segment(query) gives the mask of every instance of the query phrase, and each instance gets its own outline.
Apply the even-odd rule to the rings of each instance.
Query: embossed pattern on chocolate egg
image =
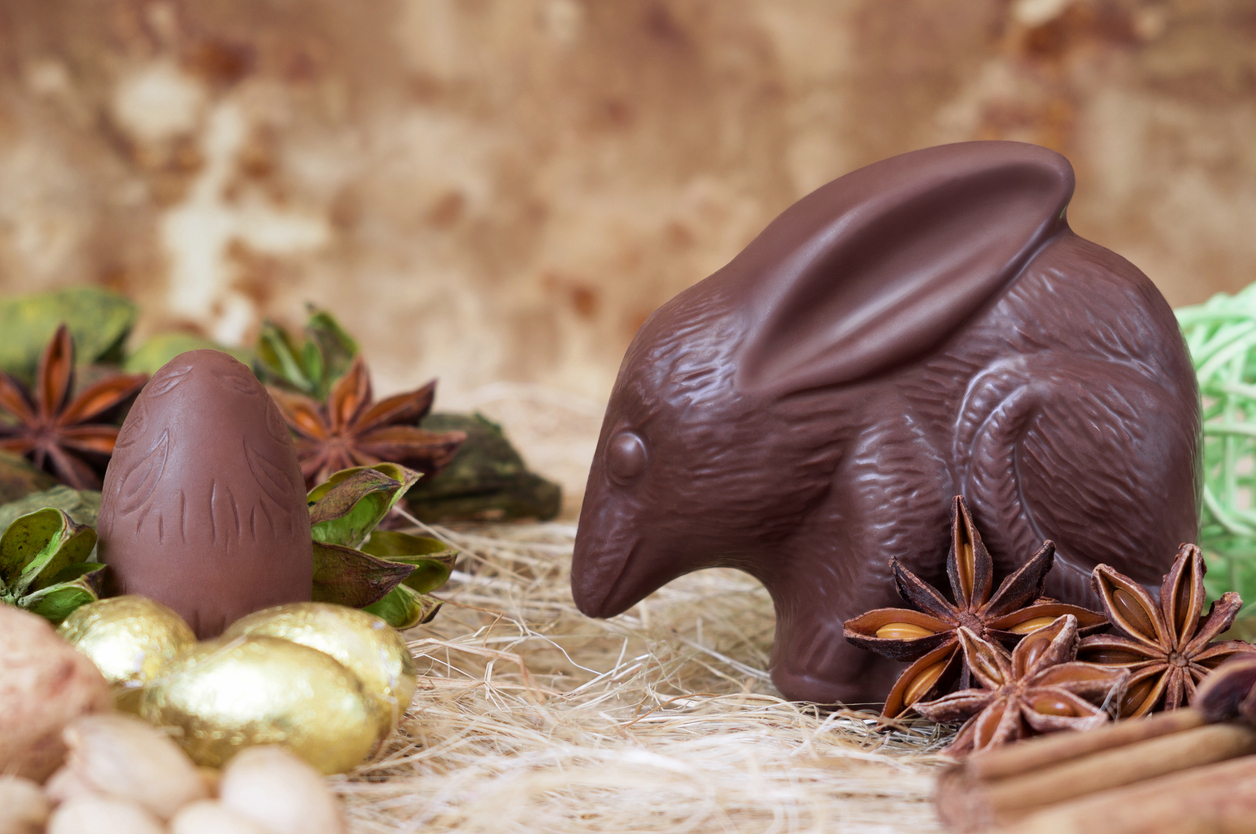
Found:
[[[312,589],[312,547],[303,480],[289,433],[270,396],[244,365],[217,350],[198,350],[181,354],[157,372],[142,391],[123,425],[105,480],[99,523],[99,553],[111,569],[111,593],[144,595],[175,609],[202,639],[218,635],[229,623],[251,612],[287,602],[309,601]]]

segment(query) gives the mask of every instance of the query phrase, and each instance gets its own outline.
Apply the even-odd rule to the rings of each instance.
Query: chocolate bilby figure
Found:
[[[1064,215],[1075,181],[1067,159],[1041,147],[1011,142],[973,142],[925,149],[878,162],[826,185],[787,209],[727,266],[667,302],[645,322],[625,355],[605,418],[579,523],[571,578],[575,601],[590,616],[613,617],[677,576],[705,567],[737,567],[760,579],[773,598],[778,626],[770,664],[774,683],[786,697],[829,704],[882,701],[901,665],[850,646],[842,636],[843,621],[870,609],[899,605],[888,565],[892,557],[942,588],[953,495],[965,496],[1002,579],[1052,539],[1058,548],[1046,593],[1062,601],[1094,605],[1088,572],[1101,561],[1154,588],[1182,543],[1196,537],[1200,411],[1195,375],[1172,312],[1152,283],[1131,263],[1070,231]]]
[[[109,565],[113,592],[145,595],[169,606],[186,619],[200,638],[214,637],[236,619],[264,607],[311,599],[313,566],[310,523],[303,480],[291,436],[273,400],[247,367],[222,352],[200,349],[181,354],[159,370],[145,386],[124,422],[104,482],[99,527],[101,559]]]

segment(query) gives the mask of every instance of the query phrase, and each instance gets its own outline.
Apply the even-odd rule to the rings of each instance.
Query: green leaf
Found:
[[[420,556],[441,561],[451,567],[456,559],[458,551],[438,539],[396,531],[380,530],[373,533],[368,541],[362,548],[365,552],[384,558]]]
[[[315,542],[313,546],[314,570],[313,601],[334,603],[359,608],[378,601],[405,580],[414,570],[413,566],[382,560],[352,548]]]
[[[24,597],[20,603],[20,607],[45,618],[54,624],[59,624],[79,607],[99,599],[99,590],[92,585],[90,575],[71,582],[54,585]]]
[[[329,313],[312,309],[312,314],[304,329],[305,340],[299,345],[287,331],[272,322],[264,322],[259,338],[256,370],[263,381],[294,389],[319,400],[325,400],[333,384],[347,372],[358,352],[358,345],[341,327]]]
[[[414,570],[403,583],[418,592],[426,594],[439,588],[447,582],[458,554],[457,550],[449,547],[439,540],[395,531],[375,531],[362,549],[366,553],[397,563],[413,566]]]
[[[16,594],[24,594],[28,589],[37,591],[52,585],[59,574],[71,566],[86,560],[96,545],[96,532],[89,527],[75,524],[63,511],[53,508],[46,508],[19,518],[12,523],[0,538],[0,572],[8,587]]]
[[[348,371],[359,350],[357,344],[330,314],[324,311],[314,311],[304,329],[311,342],[317,346],[320,359],[320,367],[318,375],[313,377],[316,381],[314,393],[317,399],[325,400],[333,384]]]
[[[315,396],[321,399],[317,394],[317,384],[322,378],[324,370],[323,358],[318,345],[311,341],[307,341],[301,348],[301,362],[305,376],[315,388]]]
[[[122,295],[91,287],[77,287],[48,293],[0,298],[0,332],[5,336],[0,341],[0,369],[14,374],[29,381],[34,376],[41,353],[61,323],[66,322],[75,341],[76,361],[81,364],[112,358],[133,326],[137,312],[136,307]]]
[[[435,617],[443,603],[433,598],[416,592],[404,585],[400,585],[378,602],[362,609],[380,617],[399,630],[407,629],[430,621]]]
[[[56,551],[69,518],[59,510],[48,508],[21,516],[11,524],[0,538],[0,576],[10,588],[14,588],[19,595],[25,592],[34,576],[27,576],[29,569],[38,562],[37,567],[43,567]]]
[[[392,505],[392,498],[402,484],[375,470],[368,469],[355,472],[335,482],[329,480],[330,488],[310,506],[311,535],[317,541],[353,547],[357,547],[384,517]]]
[[[31,494],[19,500],[0,506],[0,533],[7,529],[12,522],[19,517],[44,508],[54,508],[62,510],[77,524],[92,526],[96,526],[101,500],[101,493],[94,491],[77,491],[65,486],[58,486],[45,491]]]
[[[382,462],[368,467],[359,467],[373,469],[401,483],[404,487],[393,500],[393,506],[422,478],[422,473],[405,467],[399,464],[388,462]]]
[[[145,341],[140,347],[128,355],[123,363],[123,369],[129,373],[145,373],[152,374],[177,356],[188,351],[208,348],[224,352],[251,367],[255,358],[254,352],[247,349],[226,347],[211,340],[192,334],[179,332],[160,333]]]
[[[314,394],[314,384],[306,375],[297,356],[298,351],[291,338],[283,328],[266,319],[262,325],[257,349],[259,377],[266,381],[282,382],[307,394]]]
[[[318,541],[352,547],[358,547],[418,478],[420,474],[392,464],[386,464],[376,467],[359,467],[335,473],[309,493],[311,529],[313,538]],[[390,477],[391,473],[401,474],[401,479]]]
[[[451,573],[451,566],[439,560],[417,557],[397,557],[388,561],[414,566],[415,570],[403,583],[415,591],[425,594],[437,590],[447,582]]]
[[[55,576],[52,584],[60,584],[72,582],[87,577],[92,588],[99,595],[103,593],[103,586],[104,572],[107,567],[104,563],[88,561],[70,565]]]
[[[320,500],[333,487],[347,479],[353,474],[367,470],[371,470],[382,474],[405,485],[409,488],[421,477],[421,473],[408,469],[398,464],[385,462],[366,467],[355,467],[339,471],[329,476],[328,480],[314,487],[307,496],[307,501],[312,504]]]
[[[26,590],[36,591],[64,581],[75,579],[76,567],[82,564],[95,564],[87,561],[95,550],[97,542],[97,533],[92,527],[70,523],[61,535],[59,545],[42,566],[32,564],[28,571],[33,577]],[[63,518],[69,522],[69,517],[62,514]],[[62,578],[67,573],[73,575]],[[83,571],[84,575],[91,571]]]

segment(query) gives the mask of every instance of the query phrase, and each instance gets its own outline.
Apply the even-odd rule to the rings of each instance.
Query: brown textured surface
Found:
[[[303,299],[331,306],[362,340],[384,393],[440,376],[443,409],[483,383],[502,379],[537,382],[604,399],[630,335],[652,309],[726,262],[786,206],[825,181],[883,157],[942,142],[982,138],[1026,139],[1062,151],[1076,164],[1082,188],[1071,215],[1076,229],[1145,269],[1175,306],[1248,283],[1256,257],[1256,12],[1249,0],[846,0],[614,0],[379,0],[369,3],[104,0],[70,5],[11,0],[0,6],[0,292],[87,280],[134,291],[146,305],[145,331],[180,322],[231,338],[248,338],[263,312],[299,323]]]
[[[141,594],[165,604],[182,616],[202,640],[216,636],[230,623],[251,612],[287,602],[310,601],[312,583],[311,535],[303,482],[290,435],[271,397],[245,366],[219,351],[199,350],[181,354],[156,373],[142,391],[124,423],[105,481],[98,529],[100,556],[110,567],[111,594]]]
[[[995,561],[995,575],[1009,575],[1050,538],[1058,548],[1046,595],[1094,608],[1089,572],[1103,562],[1149,587],[1161,580],[1180,545],[1198,534],[1196,478],[1200,416],[1194,372],[1171,310],[1143,273],[1117,255],[1072,233],[1063,214],[1075,187],[1072,168],[1058,153],[1023,143],[977,141],[927,149],[881,161],[827,184],[790,207],[725,268],[666,303],[645,323],[626,354],[605,418],[582,509],[572,568],[574,599],[585,614],[616,616],[671,579],[703,567],[741,567],[765,584],[777,608],[772,680],[787,697],[830,704],[883,699],[900,666],[847,643],[842,621],[897,602],[889,562],[894,558],[936,587],[945,561],[950,498],[962,493]]]

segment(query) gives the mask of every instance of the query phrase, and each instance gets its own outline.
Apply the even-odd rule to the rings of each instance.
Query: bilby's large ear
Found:
[[[936,347],[1017,276],[1038,248],[1065,227],[1064,212],[1075,185],[1071,165],[1057,153],[1032,145],[1010,142],[975,142],[929,148],[889,159],[848,174],[812,193],[783,213],[725,269],[724,280],[739,283],[748,301],[750,317],[739,368],[739,383],[745,390],[784,394],[853,382],[879,375]]]

